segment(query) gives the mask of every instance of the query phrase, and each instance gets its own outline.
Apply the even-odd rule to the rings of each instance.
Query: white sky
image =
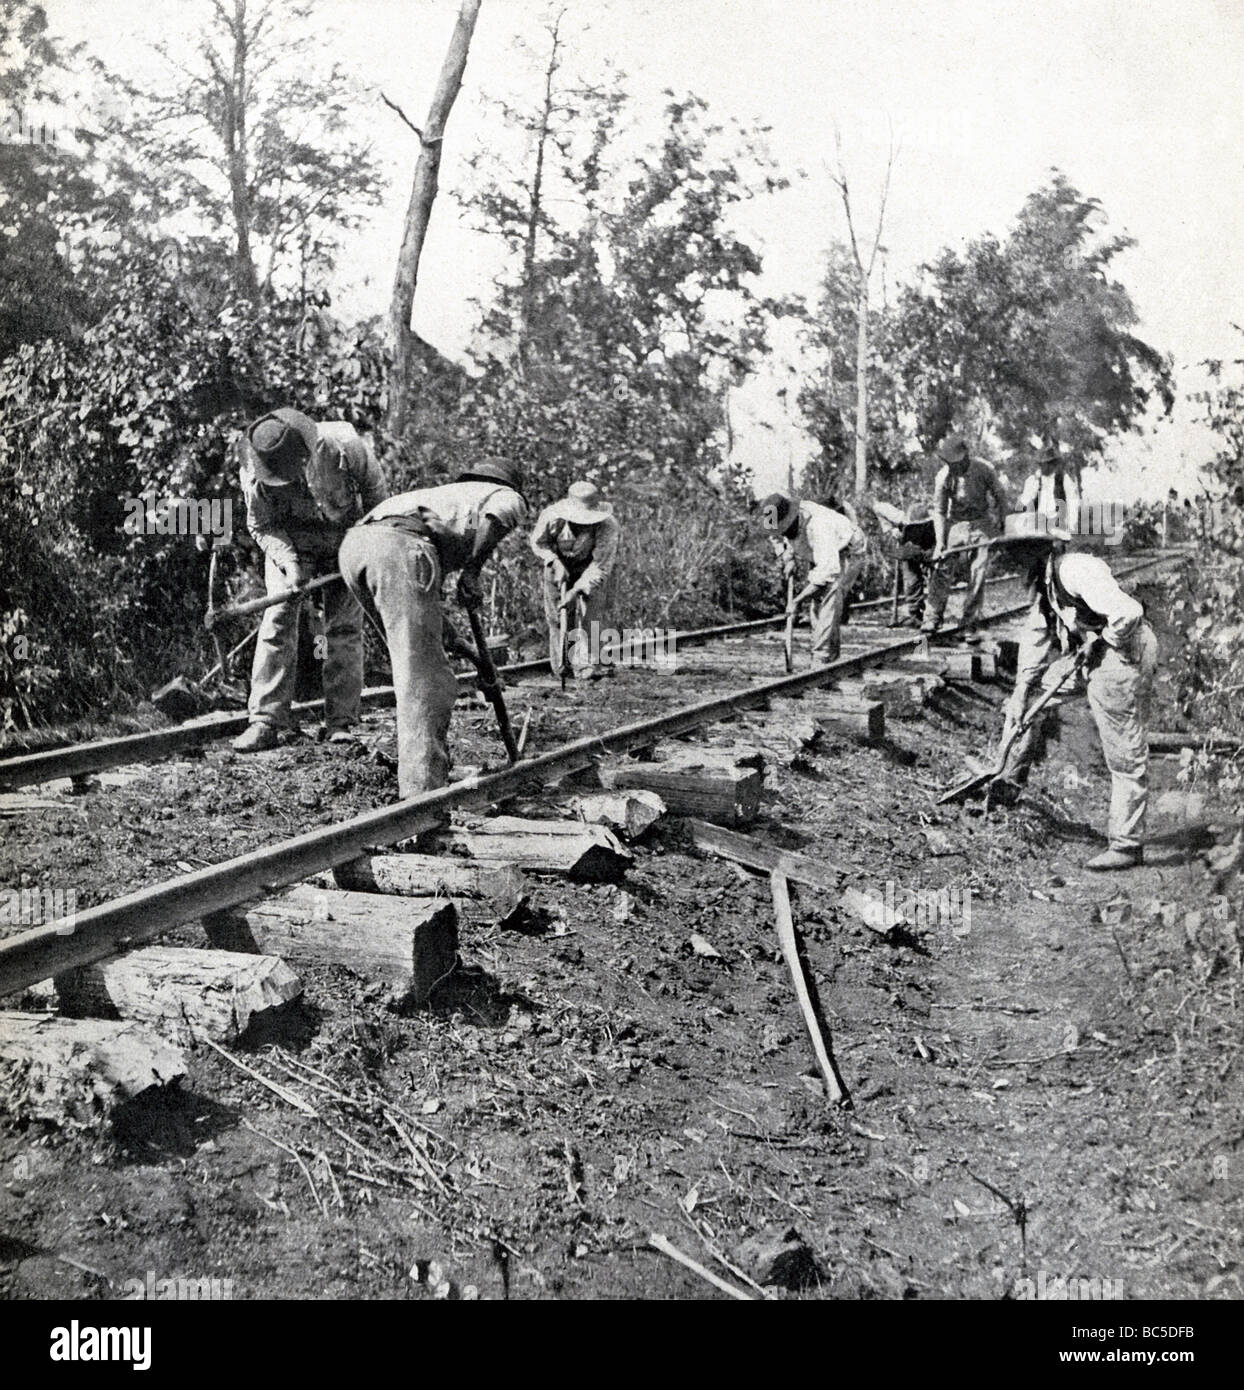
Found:
[[[1115,265],[1141,312],[1140,335],[1174,355],[1185,387],[1198,384],[1191,368],[1202,356],[1243,356],[1229,325],[1244,316],[1244,182],[1238,149],[1244,114],[1244,5],[1235,0],[573,0],[566,0],[573,43],[567,70],[592,75],[610,58],[627,74],[634,97],[658,110],[664,87],[707,98],[715,115],[771,124],[770,148],[784,173],[807,172],[790,191],[749,207],[747,228],[765,254],[764,291],[813,295],[824,245],[844,228],[824,167],[837,122],[865,218],[873,202],[892,127],[899,145],[885,238],[889,276],[900,277],[939,249],[991,230],[1003,233],[1025,197],[1057,166],[1084,192],[1103,201],[1113,230],[1130,232],[1139,244]],[[456,0],[316,0],[316,14],[342,61],[368,85],[385,91],[421,123],[456,13]],[[463,157],[494,137],[494,118],[480,109],[479,94],[535,93],[534,78],[513,53],[516,34],[538,41],[543,0],[484,0],[462,94],[451,118],[441,172],[442,193],[460,181]],[[416,327],[445,351],[461,353],[496,262],[491,246],[458,225],[456,205],[441,196],[421,268]],[[205,9],[201,0],[46,0],[55,28],[124,70],[146,69],[145,43],[191,30]],[[338,303],[358,313],[381,312],[386,305],[415,152],[413,138],[377,100],[362,111],[393,175],[389,197],[346,257],[351,281]],[[807,439],[784,423],[775,395],[781,371],[744,391],[734,410],[740,454],[766,483],[807,454]],[[1144,492],[1186,485],[1208,442],[1181,403],[1173,421],[1121,451],[1145,471]],[[799,365],[792,343],[785,343],[785,365]]]

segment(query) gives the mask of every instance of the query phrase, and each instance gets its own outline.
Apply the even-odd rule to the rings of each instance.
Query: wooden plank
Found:
[[[179,1043],[188,1043],[204,1036],[218,1042],[232,1042],[245,1032],[251,1022],[274,1013],[302,995],[302,982],[284,961],[271,955],[243,956],[233,952],[193,948],[152,946],[58,976],[55,982],[62,1014],[68,1017],[124,1018],[146,1023]]]
[[[843,1107],[851,1105],[849,1095],[838,1071],[831,1049],[831,1040],[823,1033],[816,1015],[800,958],[789,899],[786,877],[778,870],[773,870],[770,878],[779,942],[790,973],[814,1055],[824,1080],[831,1103]]]
[[[870,929],[884,936],[904,921],[897,913],[887,924],[883,902],[855,889],[841,886],[842,872],[823,859],[814,859],[796,852],[777,849],[748,836],[697,820],[688,820],[687,825],[693,846],[735,861],[755,871],[767,874],[777,871],[789,878],[833,894],[837,900]]]
[[[812,716],[818,727],[830,734],[851,736],[867,742],[879,742],[885,737],[885,707],[881,701],[859,699],[845,695],[838,697],[819,697],[812,710]]]
[[[391,894],[421,898],[466,898],[485,901],[496,906],[505,915],[527,898],[527,888],[521,872],[511,864],[485,864],[448,856],[413,853],[367,855],[315,876],[311,881],[318,887]]]
[[[225,911],[203,919],[208,938],[219,949],[273,954],[298,963],[346,966],[362,976],[385,981],[403,1003],[422,1006],[439,980],[452,971],[458,957],[457,910],[452,902],[411,900],[379,894],[331,890],[300,884],[262,902]]]
[[[19,1121],[33,1119],[84,1127],[104,1122],[125,1102],[183,1079],[187,1068],[181,1049],[138,1022],[126,1021],[70,1020],[49,1015],[6,1012],[0,1018],[0,1099],[6,1112]]]
[[[499,815],[470,829],[455,830],[440,837],[447,851],[459,851],[484,864],[514,866],[530,872],[563,876],[577,882],[613,882],[622,876],[633,857],[607,828],[578,821],[543,820]]]
[[[730,752],[720,753],[709,750],[673,749],[657,761],[620,763],[600,768],[600,781],[608,789],[640,789],[656,792],[673,814],[694,815],[732,825],[749,823],[758,815],[763,782],[763,771],[753,766],[740,764]]]

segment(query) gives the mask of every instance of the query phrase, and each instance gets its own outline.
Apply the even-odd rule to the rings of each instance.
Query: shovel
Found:
[[[567,654],[567,648],[569,625],[568,609],[565,602],[567,591],[565,579],[560,582],[559,591],[559,630],[558,653],[558,672],[560,679],[562,692],[566,689],[568,671]]]
[[[1079,671],[1087,653],[1086,649],[1081,649],[1065,660],[1063,669],[1057,681],[1047,689],[1041,697],[1032,703],[1001,745],[994,767],[962,781],[945,792],[938,798],[938,805],[959,800],[989,785],[1003,773],[1010,753],[1020,736],[1030,728],[1038,716],[1073,675]]]

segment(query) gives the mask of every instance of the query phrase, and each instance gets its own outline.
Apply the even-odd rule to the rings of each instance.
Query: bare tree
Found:
[[[461,0],[460,8],[423,129],[406,122],[419,138],[420,150],[414,173],[390,306],[390,320],[394,354],[393,376],[390,387],[389,428],[395,439],[401,439],[407,421],[411,372],[417,340],[411,323],[421,255],[437,190],[442,143],[448,117],[460,89],[481,0]]]
[[[836,171],[831,171],[830,176],[841,196],[857,280],[856,406],[855,417],[855,492],[858,498],[866,491],[868,479],[868,363],[870,282],[880,248],[892,172],[896,151],[891,138],[883,182],[875,230],[871,245],[866,255],[861,250],[842,153],[841,133],[835,127]]]

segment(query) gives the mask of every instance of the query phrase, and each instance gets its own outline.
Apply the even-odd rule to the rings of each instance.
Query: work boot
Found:
[[[326,741],[332,744],[352,744],[358,741],[357,736],[351,728],[346,726],[337,726],[327,731]]]
[[[1143,865],[1143,849],[1139,847],[1126,849],[1109,848],[1085,863],[1084,867],[1091,871],[1099,872],[1125,870]]]
[[[999,777],[994,779],[987,789],[987,800],[990,806],[1009,807],[1015,805],[1022,795],[1023,789],[1015,782],[1007,778]]]
[[[231,745],[235,752],[248,753],[271,750],[278,745],[278,734],[276,729],[266,723],[251,723],[243,733],[233,740]]]

